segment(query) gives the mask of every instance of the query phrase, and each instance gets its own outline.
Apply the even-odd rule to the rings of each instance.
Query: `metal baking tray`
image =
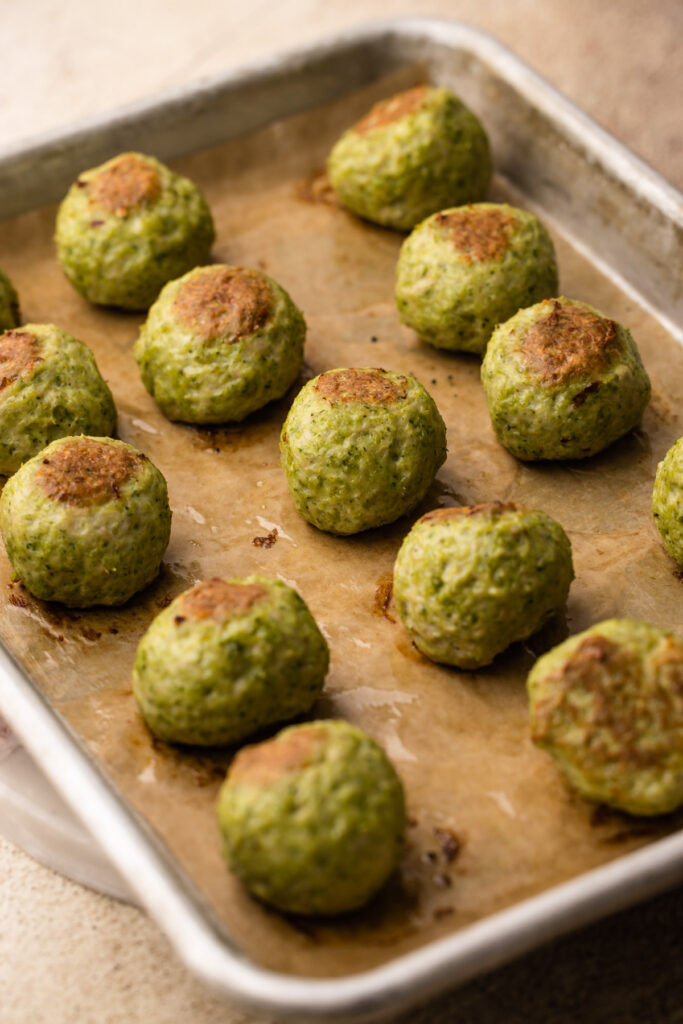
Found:
[[[374,24],[324,43],[162,97],[0,155],[0,216],[9,217],[59,199],[79,171],[125,149],[142,149],[168,161],[246,135],[275,122],[339,98],[408,67],[419,65],[428,80],[454,88],[481,116],[492,140],[497,172],[512,192],[532,202],[578,250],[655,318],[679,344],[682,340],[683,304],[683,202],[676,191],[489,36],[459,23],[413,18]],[[332,978],[294,976],[259,966],[233,941],[152,828],[119,792],[69,724],[55,710],[14,654],[4,646],[0,650],[0,707],[32,755],[83,820],[189,968],[214,989],[257,1009],[298,1020],[373,1020],[416,1003],[514,957],[559,934],[660,891],[683,879],[683,832],[676,832],[374,968]]]

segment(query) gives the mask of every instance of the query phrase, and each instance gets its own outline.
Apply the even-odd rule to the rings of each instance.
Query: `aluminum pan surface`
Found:
[[[103,780],[89,781],[83,775],[80,756],[53,722],[42,701],[32,704],[25,693],[13,697],[10,689],[5,710],[42,764],[60,764],[57,784],[66,790],[118,865],[132,881],[147,906],[181,948],[186,960],[215,984],[256,1000],[259,1005],[287,1009],[301,1019],[306,1013],[332,1015],[418,998],[425,992],[462,979],[484,967],[492,965],[561,929],[649,892],[679,877],[680,837],[673,837],[561,888],[504,913],[368,975],[332,982],[310,982],[274,977],[241,961],[230,959],[201,914],[183,897],[183,887],[159,848],[142,843],[129,813],[122,809]],[[429,30],[424,24],[411,52],[410,33],[401,36],[401,58],[420,57],[438,79],[444,33],[458,33],[454,26],[435,25],[436,52],[433,71],[429,59]],[[64,765],[72,760],[74,769],[65,779]],[[92,802],[91,784],[98,788],[97,802]],[[44,714],[45,735],[36,726]],[[377,41],[384,43],[387,35],[378,34]],[[501,50],[508,64],[515,61]],[[494,44],[484,39],[489,51]],[[462,62],[473,61],[467,53]],[[60,757],[52,759],[59,747]]]

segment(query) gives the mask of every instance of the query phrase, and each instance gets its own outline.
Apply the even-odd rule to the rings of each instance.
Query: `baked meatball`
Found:
[[[422,500],[435,474],[446,458],[445,425],[432,398],[412,375],[371,368],[333,369],[309,381],[296,396],[283,427],[280,444],[282,461],[296,509],[304,519],[324,531],[346,535],[393,522]]]
[[[279,580],[252,576],[242,579],[209,579],[180,595],[156,617],[139,643],[133,674],[133,689],[142,714],[153,734],[166,741],[207,746],[225,745],[242,741],[269,724],[284,721],[309,710],[322,690],[329,659],[327,644],[302,598],[289,586]]]
[[[335,914],[355,909],[369,900],[395,868],[401,853],[405,819],[403,787],[394,769],[379,745],[358,729],[340,720],[325,720],[287,728],[270,741],[242,749],[233,762],[218,798],[218,821],[226,863],[253,895],[281,910],[297,914],[320,915]]]
[[[133,310],[147,310],[166,282],[207,261],[215,235],[211,214],[203,196],[191,181],[175,173],[152,157],[137,153],[124,153],[97,167],[82,172],[59,207],[55,237],[58,259],[67,277],[78,291],[90,302]]]
[[[526,509],[514,503],[491,502],[479,505],[436,509],[420,518],[404,540],[394,566],[394,593],[399,616],[418,649],[432,660],[470,670],[486,665],[512,643],[532,635],[554,614],[564,607],[574,575],[570,542],[561,526],[545,512]]]
[[[430,214],[443,208],[484,199],[491,177],[491,159],[487,136],[476,116],[450,90],[422,85],[379,102],[354,126],[341,137],[332,150],[328,162],[329,179],[343,204],[360,216],[378,224],[407,231]]]
[[[528,677],[532,738],[551,755],[572,786],[582,795],[635,815],[656,815],[670,812],[683,803],[683,639],[638,620],[606,620],[569,639],[538,659]]]
[[[589,305],[566,298],[545,300],[516,314],[493,332],[482,365],[481,378],[497,440],[521,460],[555,460],[584,458],[601,451],[637,425],[650,398],[650,382],[630,332]]]
[[[58,437],[81,434],[104,436],[112,434],[116,426],[116,411],[111,392],[98,371],[93,354],[87,346],[53,324],[26,324],[20,328],[9,330],[0,336],[0,473],[7,475],[17,470],[20,465]]]
[[[143,453],[122,441],[84,436],[59,438],[22,466],[6,484],[0,498],[0,528],[10,562],[20,579],[35,597],[73,607],[122,604],[156,577],[169,539],[171,516],[164,477]]]
[[[169,419],[203,424],[238,421],[286,392],[299,373],[306,330],[304,318],[285,290],[273,280],[258,271],[235,266],[215,265],[195,269],[166,285],[150,310],[134,349],[144,385]]]
[[[670,448],[658,466],[655,479],[652,498],[652,509],[656,524],[668,554],[679,564],[683,564],[683,437]]]
[[[531,213],[505,204],[479,203],[444,210],[433,215],[417,226],[403,244],[397,268],[395,297],[401,321],[415,330],[422,339],[438,348],[482,354],[495,327],[521,309],[558,293],[558,276],[554,246],[543,224]]]

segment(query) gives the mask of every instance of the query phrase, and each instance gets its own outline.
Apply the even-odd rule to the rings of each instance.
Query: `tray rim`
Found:
[[[683,879],[683,829],[494,914],[370,970],[330,979],[301,977],[273,971],[253,964],[235,944],[231,945],[202,908],[203,901],[174,868],[148,826],[118,794],[95,761],[53,709],[4,642],[0,641],[1,709],[31,755],[100,844],[143,905],[167,935],[184,964],[213,989],[254,1009],[303,1020],[372,1020],[425,999],[522,954],[558,935],[655,894]],[[188,103],[252,83],[263,84],[296,68],[364,46],[400,45],[407,50],[399,63],[409,63],[409,49],[426,40],[467,50],[514,81],[519,92],[581,142],[588,154],[676,225],[683,226],[683,195],[487,32],[458,21],[425,17],[403,17],[371,22],[287,53],[261,59],[233,72],[216,75],[54,131],[0,150],[0,180],[25,160],[49,161],[99,132],[117,126],[128,128],[162,111],[171,113]],[[292,114],[311,106],[310,102],[286,112]],[[255,126],[260,127],[286,113],[281,112]]]
[[[138,125],[146,116],[157,116],[161,110],[172,112],[185,105],[190,97],[200,104],[203,97],[224,93],[252,82],[265,82],[273,76],[287,75],[313,59],[317,63],[323,58],[367,44],[390,43],[397,40],[409,45],[418,43],[421,37],[452,46],[461,45],[471,50],[482,60],[488,60],[515,79],[516,87],[534,101],[534,105],[553,121],[561,119],[564,130],[583,142],[589,141],[590,155],[605,167],[615,171],[624,182],[633,186],[671,220],[683,226],[683,194],[660,173],[604,128],[490,33],[460,20],[423,16],[398,16],[393,18],[373,19],[342,31],[332,37],[324,36],[299,48],[290,49],[252,61],[236,69],[199,78],[189,86],[175,86],[127,104],[119,105],[106,112],[77,120],[56,128],[0,145],[0,176],[11,171],[18,160],[49,161],[54,154],[77,146],[100,131]],[[191,151],[180,146],[173,155],[179,156]],[[299,110],[307,109],[311,103],[299,104]],[[298,110],[289,108],[290,115]]]

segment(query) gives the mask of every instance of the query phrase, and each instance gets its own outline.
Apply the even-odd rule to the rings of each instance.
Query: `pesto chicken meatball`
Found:
[[[285,912],[313,915],[338,914],[362,906],[382,886],[396,866],[401,855],[405,822],[404,796],[401,781],[381,748],[366,734],[341,720],[326,720],[289,727],[267,742],[242,749],[234,760],[218,798],[218,821],[226,863],[254,896]]]
[[[521,309],[558,293],[558,277],[554,246],[544,226],[533,214],[504,204],[480,203],[443,210],[423,221],[403,243],[397,268],[395,295],[400,318],[424,340],[438,348],[482,354],[495,327]]]
[[[309,381],[298,394],[285,421],[280,442],[282,461],[296,509],[303,518],[321,530],[346,535],[393,522],[422,500],[435,474],[446,458],[445,425],[431,396],[413,376],[372,368],[333,369]]]
[[[9,560],[18,576],[35,597],[73,607],[122,604],[156,577],[169,539],[171,516],[164,477],[146,456],[128,444],[117,440],[81,436],[58,439],[22,466],[6,484],[0,498],[0,528]]]
[[[20,311],[17,293],[8,277],[0,270],[0,331],[4,331],[19,326],[20,322]]]
[[[116,411],[111,392],[99,373],[91,350],[71,335],[52,324],[26,324],[19,329],[9,330],[0,336],[0,473],[7,475],[17,470],[20,465],[58,437],[80,434],[103,436],[112,434],[116,425]]]
[[[669,450],[657,468],[652,498],[652,509],[656,524],[667,552],[678,563],[683,565],[683,438],[680,438]]]
[[[491,177],[491,159],[487,136],[478,119],[457,97],[446,89],[422,85],[380,101],[354,126],[341,137],[332,150],[328,162],[329,178],[342,203],[361,217],[387,227],[408,230],[430,214],[443,208],[484,199]]]
[[[58,259],[66,276],[78,291],[92,303],[134,310],[147,310],[166,282],[207,261],[215,235],[211,214],[203,196],[191,181],[175,173],[154,158],[137,153],[124,153],[97,167],[82,172],[59,207],[55,237]]]
[[[568,298],[546,300],[519,312],[495,330],[488,345],[482,366],[481,377],[494,429],[500,443],[521,460],[554,460],[586,458],[604,449],[637,425],[650,398],[651,384],[630,331],[588,305]]]
[[[530,636],[565,605],[573,573],[570,542],[561,526],[544,512],[526,509],[514,503],[493,502],[480,505],[437,509],[421,517],[404,540],[394,566],[394,594],[400,618],[418,649],[433,661],[472,670],[488,664],[512,643]]]
[[[300,369],[306,328],[304,318],[285,290],[265,274],[238,266],[214,265],[195,269],[165,286],[149,313],[133,351],[147,389],[169,419],[203,424],[238,421],[274,399],[281,397],[295,380]]]
[[[532,737],[537,744],[550,753],[571,785],[583,796],[635,815],[657,815],[671,812],[683,803],[683,638],[638,620],[607,620],[573,636],[538,659],[528,677]]]
[[[242,579],[212,579],[200,583],[178,597],[156,617],[139,644],[133,674],[133,689],[141,712],[153,734],[166,741],[207,746],[223,745],[240,742],[267,725],[286,720],[309,710],[321,691],[329,662],[328,646],[302,598],[290,587],[279,580],[252,576]]]

